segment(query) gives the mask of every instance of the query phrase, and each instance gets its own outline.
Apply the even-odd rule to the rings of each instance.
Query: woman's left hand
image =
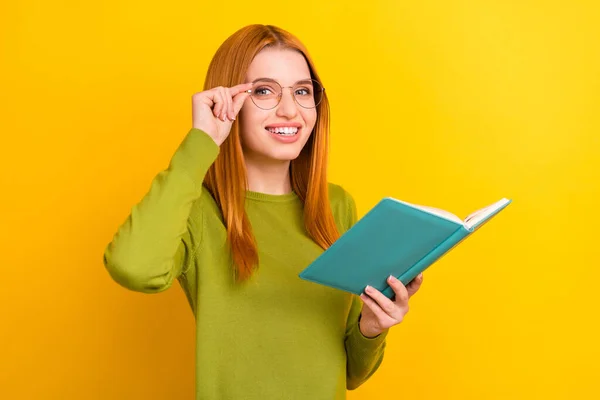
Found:
[[[362,309],[360,323],[360,330],[365,337],[373,337],[377,336],[387,329],[402,322],[409,309],[408,301],[419,289],[423,281],[423,274],[421,273],[405,286],[397,279],[392,276],[388,277],[388,283],[394,291],[395,295],[394,300],[389,299],[379,291],[371,286],[367,286],[366,290],[360,296],[364,304]]]

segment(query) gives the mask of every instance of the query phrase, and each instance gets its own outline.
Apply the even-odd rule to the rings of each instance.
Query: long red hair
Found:
[[[221,210],[227,230],[227,239],[230,245],[234,265],[234,278],[238,281],[247,280],[258,265],[258,251],[249,220],[245,212],[245,193],[247,189],[247,179],[239,131],[239,118],[234,121],[229,136],[220,146],[220,153],[208,171],[203,183],[214,198]],[[329,135],[329,105],[327,97],[323,92],[323,97],[317,108],[317,117],[314,130],[299,156],[290,163],[291,187],[303,203],[304,225],[309,236],[324,249],[328,248],[339,236],[329,201],[327,175]],[[208,68],[204,86],[204,91],[217,86],[231,87],[245,82],[246,72],[255,56],[266,47],[274,47],[294,50],[302,53],[308,64],[312,78],[321,82],[306,48],[297,38],[288,32],[272,25],[256,25],[248,25],[234,33],[219,47]]]

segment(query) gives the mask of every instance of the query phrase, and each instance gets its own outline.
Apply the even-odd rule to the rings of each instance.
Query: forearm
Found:
[[[203,193],[202,181],[208,169],[218,154],[218,147],[203,131],[191,130],[174,155],[168,168],[157,175],[152,182],[150,189],[138,204],[132,207],[131,213],[118,230],[104,252],[104,263],[112,278],[123,286],[133,290],[144,292],[158,292],[167,289],[187,266],[199,240],[199,236],[192,235],[189,231],[199,231],[199,227],[191,226],[189,216],[193,204]]]
[[[382,332],[371,337],[371,332],[361,332],[360,325],[360,315],[362,304],[359,299],[353,296],[353,304],[349,315],[345,341],[345,346],[347,357],[347,388],[350,390],[356,389],[375,373],[383,361],[386,344],[386,338],[388,330]]]

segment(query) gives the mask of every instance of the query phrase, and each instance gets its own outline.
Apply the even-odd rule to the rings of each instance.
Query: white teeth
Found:
[[[278,134],[290,135],[294,135],[298,132],[298,128],[296,127],[279,127],[277,128],[267,128],[270,132]]]

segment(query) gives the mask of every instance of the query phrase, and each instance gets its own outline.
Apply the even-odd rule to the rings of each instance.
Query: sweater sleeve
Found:
[[[199,226],[189,226],[193,223],[201,225],[201,221],[192,223],[189,218],[193,203],[201,197],[206,189],[202,185],[205,175],[219,153],[219,147],[209,135],[200,130],[192,128],[185,137],[172,157],[168,168],[157,174],[151,183],[149,190],[139,202],[132,207],[130,215],[120,226],[105,250],[103,260],[106,268],[112,278],[122,286],[131,290],[147,293],[156,293],[166,290],[192,264],[192,257],[200,242],[201,230]]]
[[[373,338],[369,338],[363,335],[360,330],[359,325],[363,303],[359,296],[352,294],[352,303],[347,321],[345,337],[345,346],[347,357],[347,389],[352,390],[356,389],[370,378],[376,371],[383,361],[386,344],[386,339],[389,329],[387,329],[379,335]],[[348,221],[348,230],[357,220],[357,213],[355,201],[348,192],[346,196]]]

